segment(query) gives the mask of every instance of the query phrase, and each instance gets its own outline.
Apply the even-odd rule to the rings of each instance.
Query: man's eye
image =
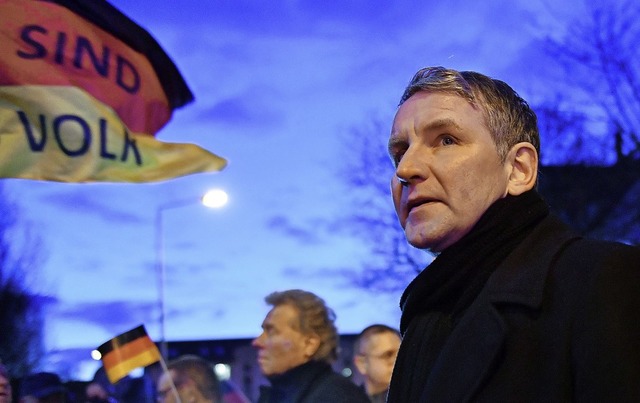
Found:
[[[447,146],[449,145],[453,145],[455,144],[455,140],[450,136],[443,136],[441,139],[442,146],[443,145]]]
[[[398,168],[397,167],[402,157],[402,153],[395,151],[391,152],[391,150],[388,155],[393,164],[394,168]]]
[[[381,359],[382,358],[386,360],[392,359],[396,357],[396,353],[392,351],[387,351],[381,355]]]

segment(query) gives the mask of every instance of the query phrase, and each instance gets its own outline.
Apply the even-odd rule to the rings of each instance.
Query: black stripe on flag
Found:
[[[119,347],[137,339],[147,336],[147,334],[144,325],[141,325],[129,331],[117,336],[101,345],[97,349],[103,357],[104,356],[114,350],[119,348]]]

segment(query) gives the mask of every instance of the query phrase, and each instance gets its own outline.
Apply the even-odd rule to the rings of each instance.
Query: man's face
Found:
[[[176,375],[175,371],[171,369],[167,372],[163,372],[158,380],[157,391],[157,399],[159,403],[175,403],[179,401],[176,398],[175,394],[171,387],[172,379],[175,379]],[[184,402],[189,402],[184,386],[176,383],[175,386],[181,401]]]
[[[285,304],[274,307],[267,315],[262,325],[263,331],[257,338],[253,340],[252,344],[258,351],[258,363],[264,376],[269,376],[281,374],[293,368],[308,362],[317,348],[311,347],[309,343],[310,336],[304,335],[297,328],[299,312],[293,306]]]
[[[439,252],[458,241],[471,229],[492,203],[506,195],[509,173],[505,164],[501,163],[493,140],[485,125],[481,112],[460,96],[441,93],[418,92],[408,99],[397,111],[389,140],[389,153],[396,167],[396,173],[391,182],[393,200],[398,217],[410,244],[418,248]]]
[[[12,390],[9,377],[7,372],[4,366],[0,363],[0,403],[12,403]]]
[[[366,379],[367,393],[372,394],[379,393],[386,390],[389,386],[393,369],[400,345],[401,341],[399,336],[395,333],[391,332],[384,332],[371,335],[367,340],[362,343],[361,349],[356,357],[356,365],[359,371]]]

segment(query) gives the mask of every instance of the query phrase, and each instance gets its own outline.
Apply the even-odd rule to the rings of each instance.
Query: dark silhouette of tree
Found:
[[[603,239],[619,240],[631,243],[640,243],[640,208],[637,204],[640,184],[640,53],[636,45],[640,39],[640,3],[633,1],[585,3],[588,18],[578,19],[569,25],[563,36],[546,38],[545,49],[563,73],[557,90],[572,94],[574,105],[557,95],[545,104],[536,108],[540,120],[542,144],[563,151],[555,154],[560,159],[543,167],[540,182],[541,190],[556,212],[583,233]]]
[[[373,119],[367,127],[355,128],[346,134],[345,143],[349,145],[344,156],[340,174],[348,188],[347,193],[351,195],[353,205],[358,207],[356,212],[351,211],[339,219],[339,229],[363,239],[370,248],[370,258],[365,260],[363,270],[346,269],[342,271],[354,284],[372,291],[396,291],[404,288],[408,283],[432,258],[429,254],[414,248],[408,244],[393,207],[390,191],[390,181],[394,171],[387,152],[386,143],[390,119],[384,123],[381,119]]]
[[[42,340],[42,315],[37,296],[32,295],[27,289],[26,282],[28,275],[34,273],[38,261],[39,249],[36,242],[30,236],[17,228],[17,207],[11,204],[4,196],[3,190],[0,183],[0,208],[2,212],[0,216],[0,358],[7,368],[12,378],[22,377],[37,367],[43,351]],[[21,232],[24,237],[20,238]]]
[[[570,113],[576,113],[577,108],[587,115],[592,115],[587,130],[591,134],[604,132],[612,143],[612,149],[617,161],[640,158],[640,52],[637,45],[640,40],[640,2],[628,1],[586,2],[587,18],[576,20],[569,24],[565,33],[559,37],[547,36],[545,43],[545,48],[551,59],[563,71],[562,80],[566,85],[558,87],[558,91],[565,92],[570,91],[575,95],[573,99],[583,99]],[[556,102],[555,109],[560,111],[560,105]]]

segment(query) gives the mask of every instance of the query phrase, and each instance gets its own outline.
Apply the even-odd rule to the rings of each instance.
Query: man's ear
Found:
[[[305,354],[309,358],[313,356],[316,352],[318,349],[320,345],[320,339],[318,336],[314,335],[309,335],[311,336],[307,336],[305,343],[304,350],[305,348]]]
[[[536,149],[531,143],[525,142],[521,142],[512,147],[507,157],[507,164],[510,171],[507,187],[507,193],[514,196],[519,195],[534,188],[537,180],[538,166],[538,155]]]
[[[359,354],[354,357],[353,361],[356,368],[360,373],[361,374],[365,375],[366,373],[365,357],[362,355],[360,355]]]

